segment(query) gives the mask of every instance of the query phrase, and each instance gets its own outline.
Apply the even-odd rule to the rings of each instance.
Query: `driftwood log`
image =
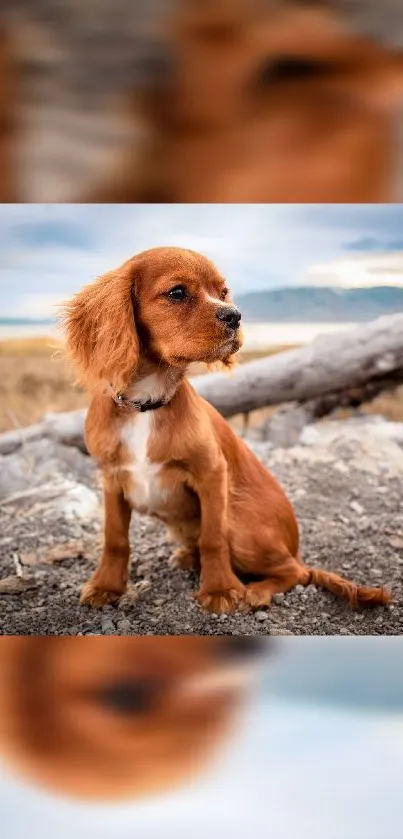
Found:
[[[194,388],[226,417],[247,413],[270,405],[277,406],[292,403],[291,411],[303,406],[302,413],[308,423],[329,413],[338,406],[356,407],[387,389],[392,389],[403,383],[403,313],[384,317],[344,332],[318,338],[307,346],[250,362],[236,368],[231,374],[213,373],[191,379]],[[29,427],[4,433],[0,437],[0,455],[8,454],[17,449],[27,441],[47,437],[85,450],[84,436],[85,410],[47,415],[43,421]]]
[[[273,405],[291,402],[303,403],[317,401],[317,416],[326,414],[338,404],[351,404],[356,406],[386,389],[395,387],[403,382],[403,313],[384,317],[344,332],[320,337],[305,347],[284,352],[237,367],[228,377],[218,373],[204,376],[193,381],[194,386],[201,395],[215,406],[223,416],[228,417]]]

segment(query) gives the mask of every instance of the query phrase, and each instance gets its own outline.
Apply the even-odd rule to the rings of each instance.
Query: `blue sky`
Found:
[[[138,251],[158,245],[172,245],[188,247],[201,251],[214,260],[225,275],[234,293],[299,284],[311,284],[341,286],[391,284],[403,285],[403,205],[304,206],[246,205],[144,205],[102,206],[68,205],[2,205],[0,209],[0,316],[49,317],[57,303],[100,274],[116,266]]]

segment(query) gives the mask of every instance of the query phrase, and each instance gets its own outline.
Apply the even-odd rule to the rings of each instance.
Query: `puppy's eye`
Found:
[[[283,56],[271,61],[268,61],[260,68],[257,81],[262,86],[276,83],[316,78],[324,75],[330,68],[326,63],[312,59],[301,57]]]
[[[147,680],[125,680],[123,679],[100,689],[97,693],[97,701],[106,709],[122,715],[128,715],[145,713],[154,707],[160,693],[160,687],[157,683]]]
[[[187,299],[187,290],[186,286],[182,285],[177,285],[168,292],[168,298],[176,302],[182,302]]]
[[[224,301],[229,293],[227,288],[224,288],[220,294],[220,299]]]
[[[270,643],[269,639],[258,637],[260,636],[227,636],[220,640],[218,650],[220,658],[224,660],[243,660],[258,657],[270,647]]]

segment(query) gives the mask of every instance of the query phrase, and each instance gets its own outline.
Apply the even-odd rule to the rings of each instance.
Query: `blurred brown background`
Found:
[[[3,5],[3,18],[12,33],[20,71],[19,92],[23,102],[21,139],[18,150],[18,161],[22,171],[21,184],[26,200],[57,201],[73,200],[86,189],[90,189],[126,147],[133,131],[120,112],[124,96],[134,88],[148,85],[164,59],[164,50],[158,32],[164,32],[164,23],[179,0],[84,0],[7,0]],[[403,13],[401,0],[318,0],[315,5],[327,5],[339,11],[353,31],[371,35],[389,45],[403,45]],[[266,6],[286,4],[291,0],[260,0]],[[403,197],[403,185],[399,186],[399,197]]]

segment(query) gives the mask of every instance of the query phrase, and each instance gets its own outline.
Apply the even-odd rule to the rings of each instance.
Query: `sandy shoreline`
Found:
[[[301,322],[302,323],[244,323],[243,327],[245,340],[244,349],[251,351],[284,345],[296,344],[300,345],[308,343],[320,335],[331,334],[352,328],[357,324],[351,323],[318,323],[314,324]],[[8,325],[0,324],[0,341],[16,339],[41,338],[47,338],[54,339],[60,337],[55,326],[51,324],[34,324]]]

